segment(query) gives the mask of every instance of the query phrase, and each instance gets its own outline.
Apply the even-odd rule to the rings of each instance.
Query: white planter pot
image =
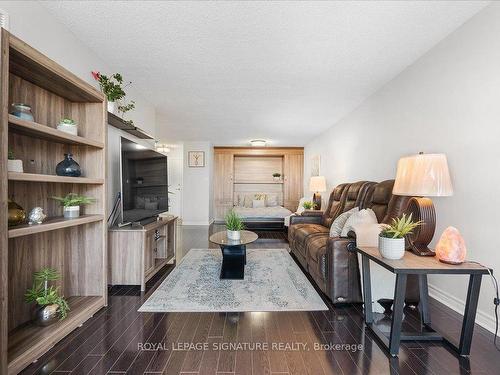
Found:
[[[279,182],[281,178],[282,177],[273,177],[273,180],[277,182]]]
[[[228,239],[233,240],[240,240],[241,236],[241,232],[239,231],[237,231],[227,230],[227,235]]]
[[[64,217],[65,218],[69,219],[76,218],[80,216],[80,206],[66,206],[63,211]]]
[[[396,238],[396,239],[379,236],[379,250],[383,258],[395,260],[400,259],[404,256],[405,248],[405,238]]]
[[[23,164],[22,160],[16,159],[18,160],[10,160],[9,158],[8,163],[8,171],[11,172],[17,172],[22,173],[23,171]]]
[[[116,103],[114,102],[108,101],[107,104],[107,108],[108,112],[113,113],[114,115],[116,108]]]
[[[78,134],[77,126],[75,125],[70,125],[61,123],[57,125],[57,129],[64,132],[77,136]]]

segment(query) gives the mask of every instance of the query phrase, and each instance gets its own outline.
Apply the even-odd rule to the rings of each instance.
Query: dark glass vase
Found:
[[[63,154],[65,155],[65,159],[60,162],[56,167],[56,174],[59,176],[80,177],[81,175],[81,169],[78,163],[72,158],[72,154],[68,153],[69,154]]]

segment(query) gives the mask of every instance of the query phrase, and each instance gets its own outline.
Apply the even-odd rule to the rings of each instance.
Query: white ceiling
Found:
[[[164,141],[210,141],[217,145],[241,145],[255,138],[267,139],[274,145],[302,145],[334,124],[488,3],[477,1],[331,2],[195,2],[117,1],[52,1],[42,3],[83,42],[130,80],[156,108],[160,138]]]

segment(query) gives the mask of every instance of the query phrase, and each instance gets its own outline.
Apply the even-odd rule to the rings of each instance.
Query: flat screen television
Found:
[[[154,218],[160,213],[168,211],[168,189],[167,156],[147,148],[139,144],[122,137],[121,138],[121,223],[147,221],[147,219]]]

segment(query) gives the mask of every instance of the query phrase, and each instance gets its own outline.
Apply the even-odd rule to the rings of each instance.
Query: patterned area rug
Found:
[[[222,259],[221,251],[217,249],[192,249],[141,307],[139,312],[236,312],[259,311],[304,311],[327,310],[326,306],[306,277],[285,249],[247,249],[247,263],[245,267],[245,278],[241,280],[220,280],[219,276]]]

